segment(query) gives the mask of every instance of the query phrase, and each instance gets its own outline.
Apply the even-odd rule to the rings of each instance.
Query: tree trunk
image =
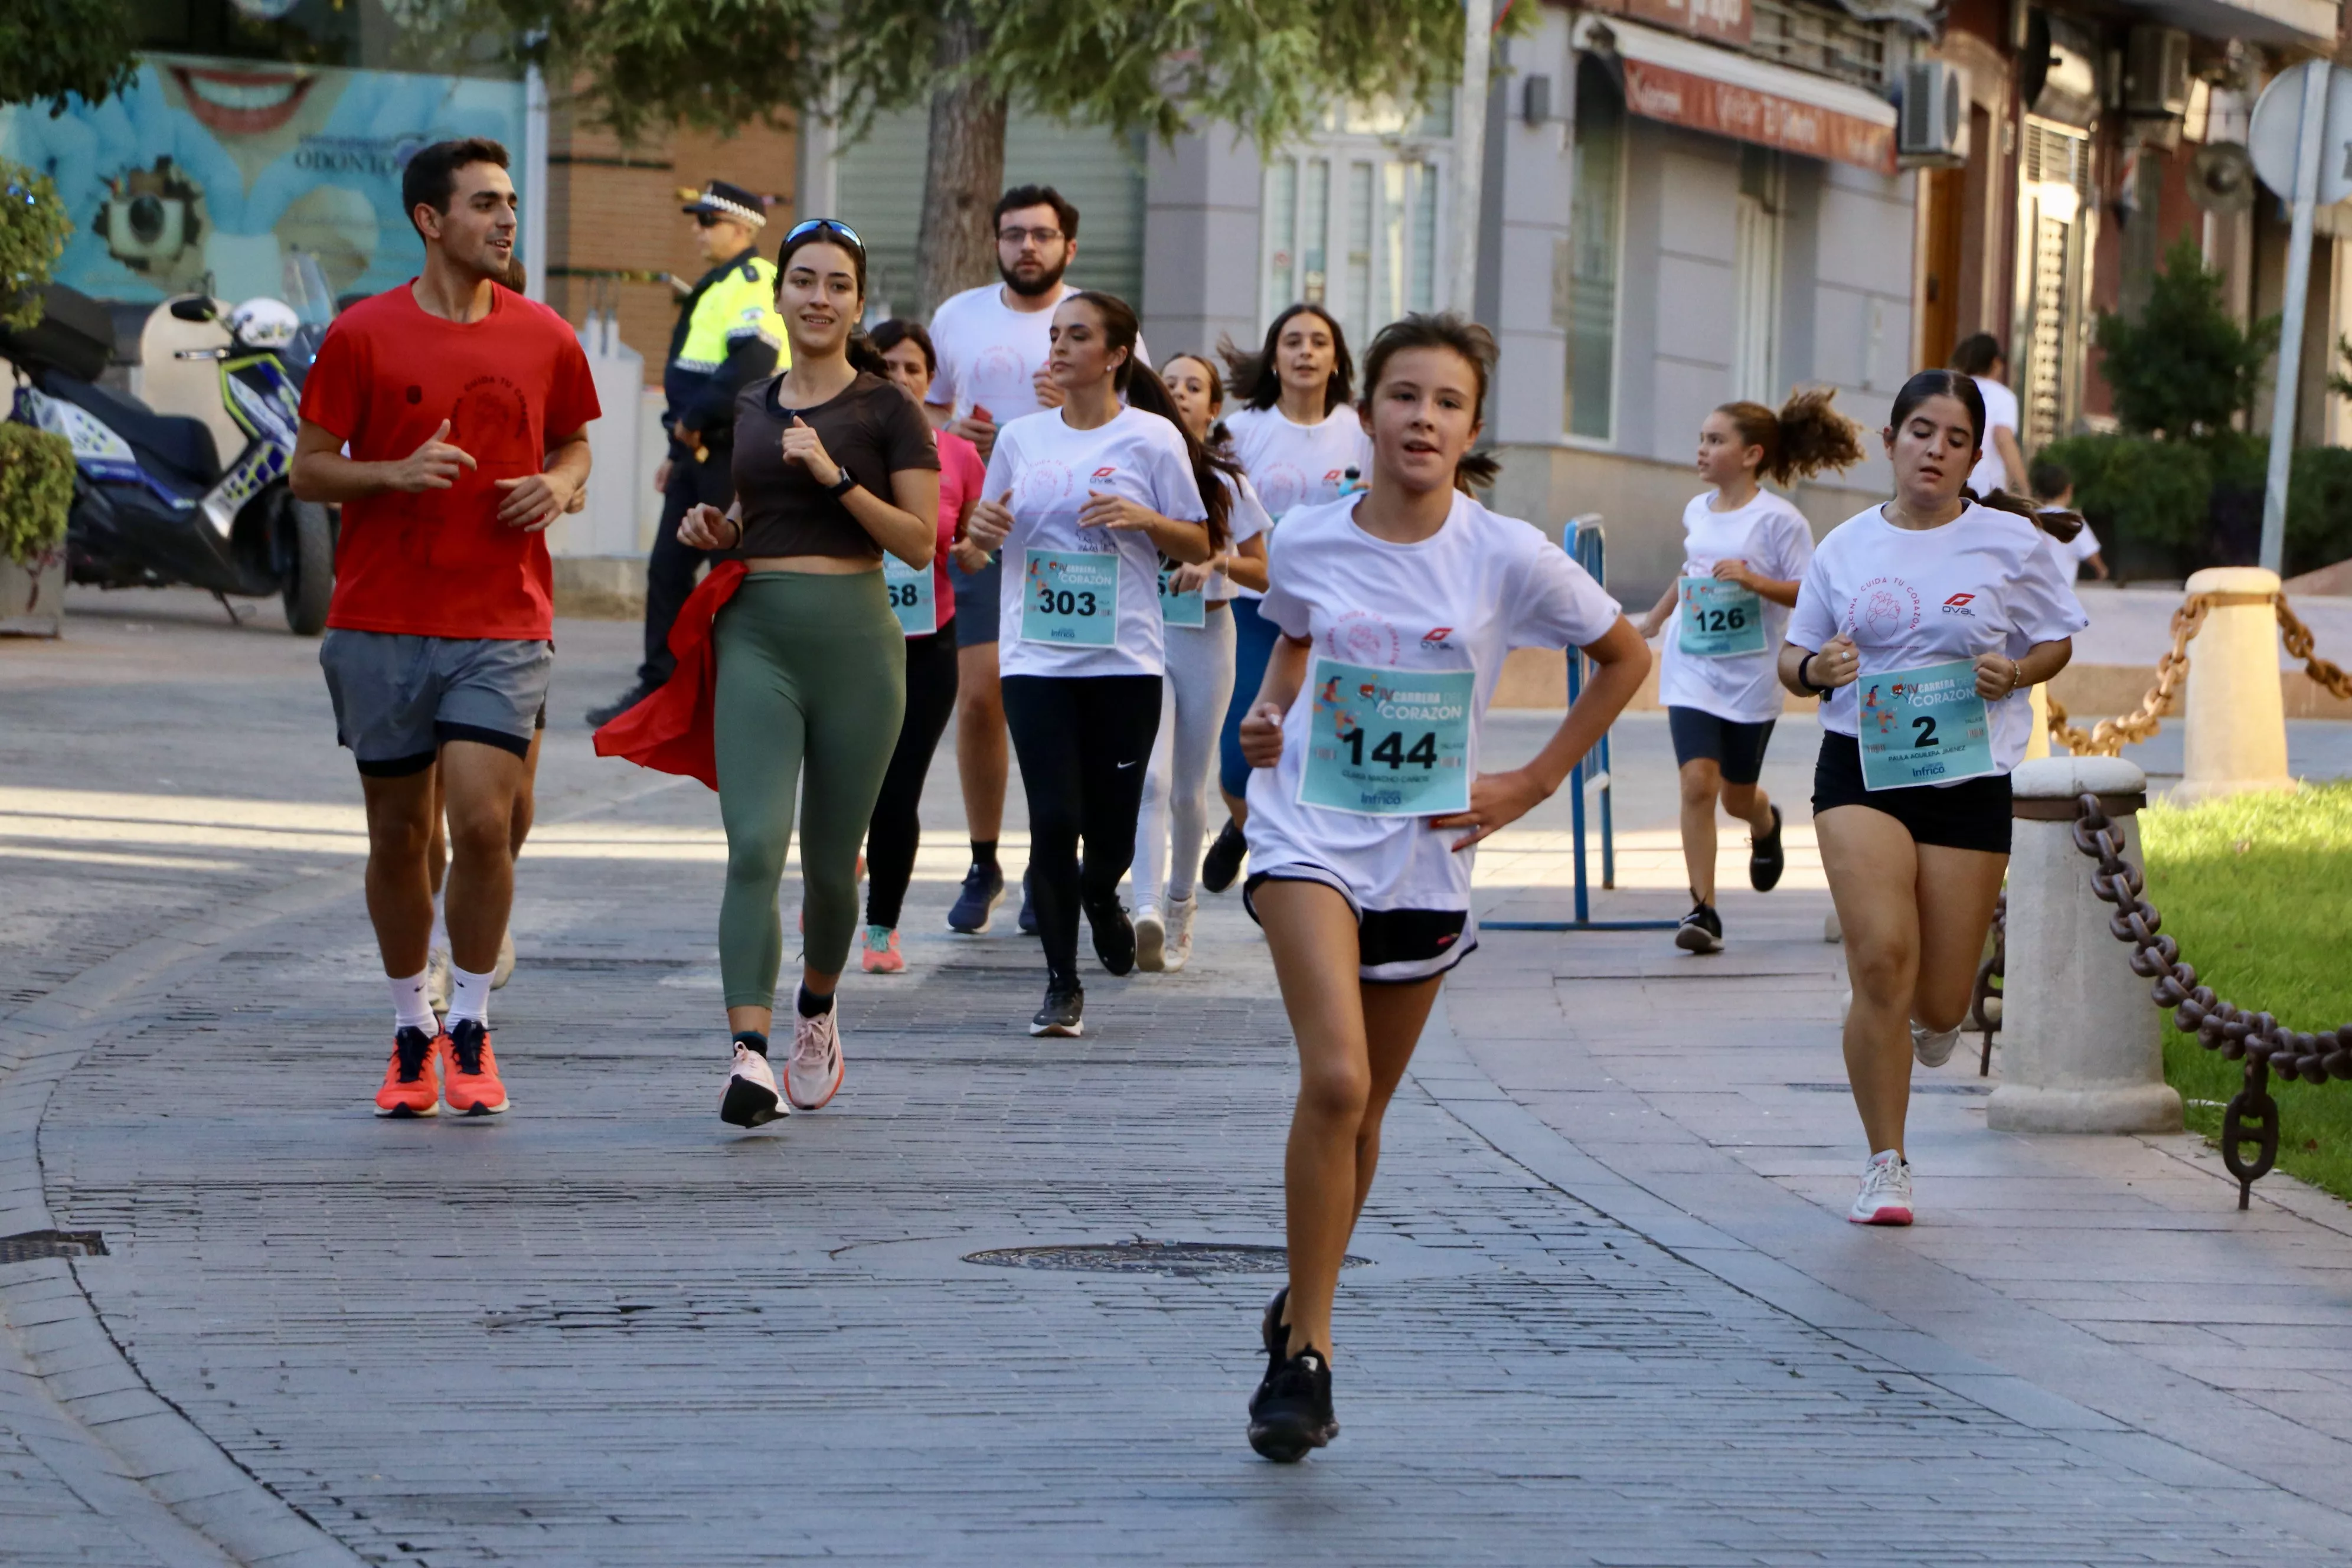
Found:
[[[991,216],[1003,180],[1007,108],[1004,97],[970,81],[950,79],[930,100],[924,198],[916,253],[921,313],[927,315],[952,293],[993,280],[998,276]],[[941,76],[950,78],[980,52],[980,27],[965,6],[956,5],[943,17],[935,64]]]

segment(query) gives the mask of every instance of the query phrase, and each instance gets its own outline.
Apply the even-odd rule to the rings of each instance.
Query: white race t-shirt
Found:
[[[1778,719],[1782,711],[1783,690],[1777,677],[1777,660],[1790,611],[1759,595],[1766,632],[1764,648],[1756,654],[1715,658],[1684,656],[1679,649],[1681,606],[1677,604],[1665,629],[1658,699],[1663,706],[1692,708],[1732,722],[1759,723]],[[1814,553],[1811,531],[1802,515],[1786,500],[1761,489],[1748,503],[1731,511],[1715,511],[1709,504],[1713,492],[1694,497],[1685,510],[1685,549],[1682,575],[1710,576],[1718,561],[1740,558],[1758,574],[1783,582],[1801,580]]]
[[[2068,580],[2072,581],[2081,567],[2101,552],[2102,545],[2086,521],[2074,540],[2062,543],[2053,541],[2053,548],[2063,561],[2069,563]]]
[[[1296,425],[1276,408],[1244,408],[1224,419],[1233,454],[1256,488],[1267,514],[1276,523],[1295,508],[1328,503],[1339,499],[1349,468],[1356,468],[1361,479],[1370,479],[1372,450],[1355,407],[1342,404],[1317,426]],[[1257,598],[1256,591],[1237,586],[1236,597]]]
[[[1314,657],[1417,671],[1473,670],[1475,678],[1468,766],[1476,777],[1479,728],[1508,649],[1518,647],[1563,647],[1591,644],[1605,634],[1620,616],[1618,604],[1531,523],[1500,516],[1457,492],[1444,527],[1418,544],[1378,541],[1354,523],[1359,497],[1291,510],[1271,538],[1270,586],[1259,611],[1289,637],[1312,638]],[[1252,770],[1247,792],[1251,872],[1314,868],[1341,878],[1358,910],[1467,910],[1475,851],[1454,852],[1464,829],[1436,830],[1422,817],[1361,816],[1298,802],[1315,705],[1304,690],[1285,717],[1283,754],[1277,768]],[[1465,929],[1464,952],[1475,939],[1475,917]]]
[[[2036,644],[2069,637],[2087,625],[2087,617],[2055,565],[2047,534],[2017,514],[1971,505],[1952,521],[1927,531],[1895,529],[1874,506],[1843,523],[1820,542],[1785,632],[1790,643],[1816,651],[1842,631],[1851,632],[1860,654],[1860,679],[1836,690],[1822,713],[1825,730],[1855,736],[1859,697],[1874,676],[1996,652],[2018,658]],[[2021,760],[2032,725],[2027,691],[1987,704],[1995,770],[2006,774]]]
[[[926,400],[961,417],[982,406],[998,426],[1039,411],[1033,377],[1049,359],[1051,325],[1058,304],[1078,289],[1066,283],[1058,286],[1048,308],[1032,311],[1014,310],[1003,304],[1002,284],[992,284],[959,292],[938,308],[929,327],[939,365]],[[1139,339],[1135,352],[1139,367],[1150,363],[1145,344]]]
[[[1270,531],[1273,523],[1254,486],[1245,475],[1223,475],[1231,500],[1228,515],[1228,527],[1231,537],[1229,550]],[[1226,603],[1242,595],[1255,595],[1222,573],[1213,574],[1202,590],[1207,603]]]
[[[2016,395],[2008,386],[1989,377],[1972,377],[1982,396],[1986,411],[1986,426],[1982,445],[1982,457],[1971,471],[1969,484],[1979,497],[1989,496],[1995,489],[2006,489],[2010,483],[2006,468],[1993,439],[1993,430],[2005,427],[2014,435],[2020,430],[2020,406]]]
[[[1093,490],[1118,494],[1178,521],[1199,521],[1206,517],[1181,432],[1160,416],[1123,406],[1107,425],[1085,432],[1070,428],[1059,409],[1027,416],[1001,427],[987,468],[983,495],[993,498],[1012,490],[1014,525],[1002,549],[1000,669],[1003,675],[1083,676],[1164,673],[1164,641],[1158,588],[1159,552],[1146,532],[1079,526],[1078,516]],[[1080,647],[1024,641],[1020,633],[1026,590],[1024,552],[1032,549],[1073,553],[1115,553],[1120,562],[1114,640],[1108,647]]]

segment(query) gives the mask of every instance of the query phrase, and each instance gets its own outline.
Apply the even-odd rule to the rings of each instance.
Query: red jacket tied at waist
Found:
[[[619,756],[654,770],[695,777],[715,791],[717,787],[714,726],[716,652],[712,633],[716,615],[735,595],[748,571],[740,561],[727,561],[713,567],[683,605],[667,637],[667,645],[677,663],[665,685],[597,730],[593,740],[598,756]]]

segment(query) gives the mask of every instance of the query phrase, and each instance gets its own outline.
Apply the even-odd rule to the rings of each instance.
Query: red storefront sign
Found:
[[[1751,39],[1752,19],[1748,0],[1593,0],[1591,9],[1663,26],[1688,35],[1727,43],[1745,44]]]
[[[1891,174],[1895,171],[1895,127],[1765,92],[1627,58],[1622,64],[1627,107],[1640,116],[1809,156],[1836,160],[1876,173]]]

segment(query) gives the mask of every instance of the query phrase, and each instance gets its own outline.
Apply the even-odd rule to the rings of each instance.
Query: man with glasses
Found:
[[[784,325],[775,308],[776,267],[755,253],[756,237],[766,221],[764,199],[729,182],[712,180],[681,210],[694,221],[696,244],[709,268],[682,300],[664,377],[669,448],[654,481],[666,499],[648,566],[644,661],[630,690],[588,714],[590,724],[599,727],[664,685],[676,665],[667,644],[676,616],[691,592],[706,553],[678,542],[681,519],[698,503],[726,510],[732,502],[731,450],[735,398],[741,386],[775,373],[784,343]]]
[[[934,423],[972,442],[985,462],[1002,424],[1064,402],[1045,371],[1054,310],[1074,289],[1062,281],[1076,249],[1079,211],[1051,186],[1025,184],[1008,189],[996,204],[993,219],[1001,283],[964,290],[940,305],[929,327],[939,362],[925,409]],[[997,663],[999,563],[968,574],[960,561],[951,563],[959,659],[957,757],[972,848],[972,863],[948,921],[953,931],[974,934],[986,931],[1005,887],[996,853],[1009,768],[1009,750]],[[1035,931],[1024,877],[1024,895],[1018,924],[1024,934]],[[1139,342],[1137,359],[1150,363]]]

